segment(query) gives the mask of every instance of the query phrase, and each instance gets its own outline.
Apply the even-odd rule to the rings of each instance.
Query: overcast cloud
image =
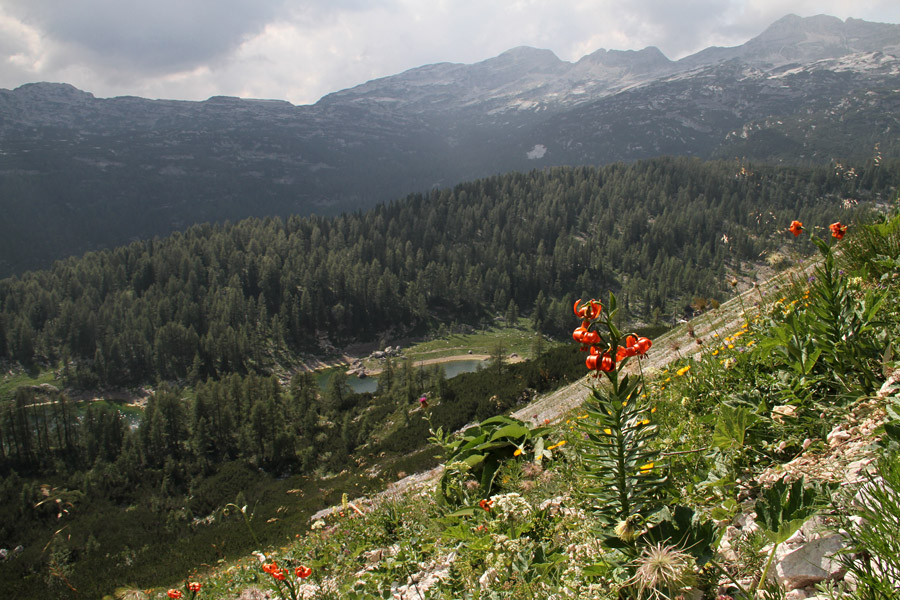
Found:
[[[731,46],[743,43],[789,12],[807,16],[823,14],[900,24],[900,1],[891,0],[693,0],[241,0],[0,0],[0,88],[11,88],[34,81],[67,82],[101,97],[132,95],[155,98],[202,100],[214,95],[284,99],[299,105],[314,102],[327,93],[426,64],[443,61],[469,63],[485,60],[520,44],[550,49],[563,60],[574,61],[598,49],[638,49],[655,45],[674,60],[712,45]]]

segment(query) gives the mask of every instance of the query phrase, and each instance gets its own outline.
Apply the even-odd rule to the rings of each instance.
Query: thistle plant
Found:
[[[659,506],[659,498],[667,479],[659,462],[659,452],[649,444],[657,434],[657,426],[651,423],[653,409],[642,401],[644,385],[643,374],[627,374],[623,371],[631,358],[643,356],[652,345],[649,339],[621,332],[614,323],[616,308],[616,297],[611,294],[606,308],[597,301],[576,302],[574,312],[583,322],[572,335],[589,354],[585,364],[601,381],[592,386],[585,418],[578,420],[585,435],[583,454],[583,491],[591,500],[601,520],[609,526],[614,526],[616,535],[621,541],[633,546],[637,529]]]

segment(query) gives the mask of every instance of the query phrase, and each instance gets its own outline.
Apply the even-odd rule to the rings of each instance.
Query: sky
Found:
[[[130,95],[151,98],[202,100],[218,95],[286,100],[295,104],[312,104],[325,94],[426,64],[441,62],[474,63],[523,45],[552,50],[559,58],[572,62],[600,48],[624,50],[656,46],[673,61],[710,46],[735,46],[745,42],[788,13],[806,16],[821,14],[900,24],[900,0],[573,0],[0,0],[0,88],[12,89],[26,83],[44,81],[69,83],[99,97]]]

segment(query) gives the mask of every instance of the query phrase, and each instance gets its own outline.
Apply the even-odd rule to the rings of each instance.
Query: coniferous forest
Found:
[[[577,349],[559,348],[528,362],[446,380],[439,367],[416,371],[407,360],[386,364],[376,394],[353,394],[337,376],[323,393],[313,374],[293,373],[301,359],[353,343],[422,336],[448,325],[482,326],[502,314],[526,314],[539,334],[562,337],[571,331],[572,300],[610,289],[620,298],[621,318],[629,323],[656,324],[689,315],[696,298],[725,300],[733,277],[750,278],[758,265],[783,265],[784,224],[800,213],[810,222],[850,221],[872,205],[888,201],[899,182],[898,170],[878,164],[800,168],[662,158],[629,165],[555,169],[499,176],[408,197],[365,212],[330,218],[249,219],[235,224],[197,225],[175,235],[57,262],[52,268],[0,281],[0,360],[34,370],[55,369],[70,390],[153,384],[155,391],[139,416],[102,403],[77,403],[53,387],[22,387],[0,410],[1,538],[23,541],[23,560],[0,565],[0,582],[23,598],[52,594],[60,598],[104,590],[127,572],[137,584],[160,580],[189,558],[194,565],[249,551],[253,543],[239,518],[227,518],[227,505],[272,519],[268,540],[286,536],[288,519],[336,501],[338,486],[375,485],[375,476],[354,481],[348,467],[371,467],[372,456],[396,457],[394,472],[428,465],[429,456],[412,459],[428,434],[423,419],[409,420],[407,408],[424,392],[442,398],[430,418],[450,431],[523,403],[536,394],[577,378],[583,368]],[[284,494],[297,498],[289,509]]]
[[[235,224],[198,225],[163,240],[150,240],[55,263],[54,268],[0,281],[0,356],[26,364],[63,364],[68,378],[75,386],[129,385],[166,380],[220,378],[229,373],[266,373],[303,352],[321,353],[323,341],[336,346],[429,330],[439,322],[484,323],[514,304],[522,314],[531,314],[540,332],[560,334],[566,330],[567,310],[574,298],[602,288],[617,292],[630,319],[651,321],[683,314],[696,295],[714,298],[727,290],[727,275],[744,263],[764,261],[778,247],[777,224],[801,210],[823,222],[846,214],[844,204],[883,199],[896,184],[896,170],[873,164],[853,170],[834,165],[803,169],[702,162],[688,159],[658,159],[630,165],[617,164],[600,168],[556,168],[524,174],[509,174],[405,198],[370,211],[331,218],[248,219]]]

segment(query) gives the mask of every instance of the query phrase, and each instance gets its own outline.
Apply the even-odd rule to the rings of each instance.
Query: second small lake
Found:
[[[488,361],[476,359],[465,359],[440,363],[444,370],[446,378],[449,379],[463,373],[474,372],[479,369],[487,366]],[[354,375],[350,375],[347,382],[350,388],[356,393],[374,393],[377,389],[377,375],[360,378]],[[326,389],[331,376],[336,369],[329,369],[324,371],[320,372],[318,378],[321,389]],[[399,367],[395,363],[395,369]],[[426,368],[434,365],[426,365]]]

